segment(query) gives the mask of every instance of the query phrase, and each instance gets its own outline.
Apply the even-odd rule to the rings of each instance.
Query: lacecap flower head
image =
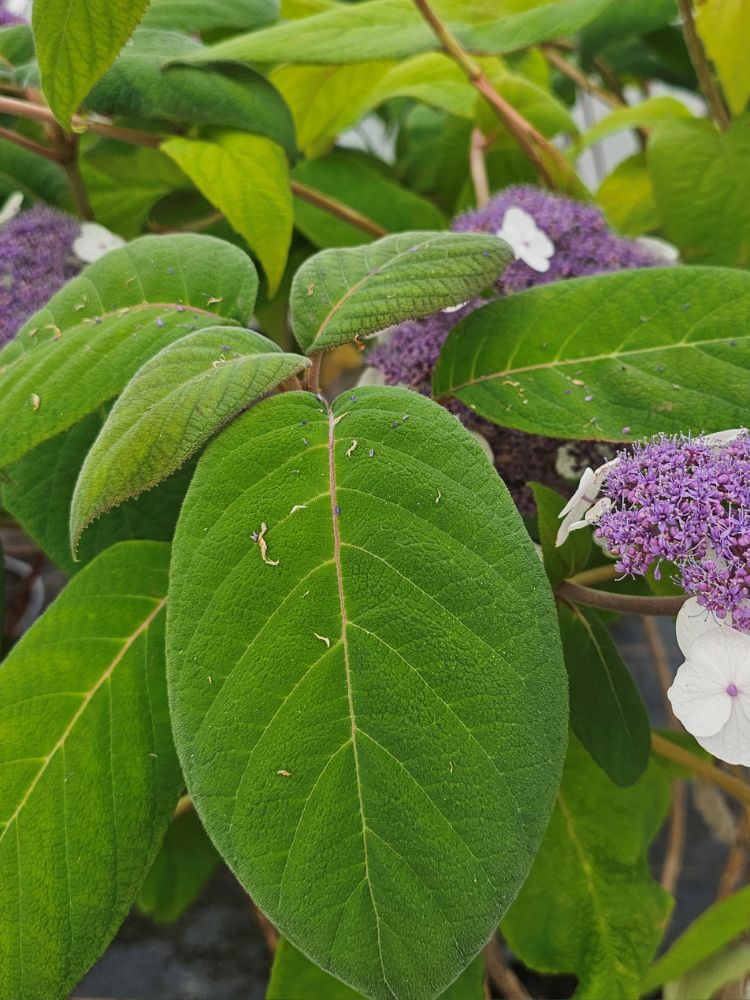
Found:
[[[663,436],[620,453],[616,459],[594,471],[586,469],[574,499],[563,512],[558,544],[562,543],[570,530],[594,524],[596,540],[616,558],[615,568],[622,574],[643,575],[653,566],[658,574],[660,564],[666,560],[677,568],[679,585],[720,622],[730,616],[735,629],[750,632],[750,434],[742,428],[699,437]]]
[[[562,544],[571,530],[594,525],[596,538],[616,559],[615,568],[623,574],[642,575],[666,561],[676,567],[676,580],[690,597],[677,617],[677,640],[685,658],[668,693],[674,713],[703,747],[726,762],[750,765],[750,434],[743,428],[698,437],[665,436],[632,447],[596,470],[586,468],[577,491],[563,512],[558,544]]]
[[[496,298],[544,283],[562,279],[637,267],[655,266],[659,261],[631,240],[622,239],[610,231],[599,209],[531,186],[511,186],[490,200],[486,206],[458,217],[451,226],[455,231],[497,234],[511,245],[515,258],[494,285],[490,298]],[[465,317],[487,302],[487,298],[477,298],[458,307],[450,307],[421,320],[407,321],[392,328],[367,359],[380,373],[385,384],[402,384],[426,395],[431,395],[431,377],[441,348],[451,330]],[[565,483],[555,469],[561,441],[498,427],[477,417],[463,404],[453,401],[449,407],[466,426],[487,438],[499,471],[523,512],[533,509],[525,484],[533,478],[558,489]],[[579,442],[571,446],[578,469],[581,461],[601,461],[605,454],[597,446]]]

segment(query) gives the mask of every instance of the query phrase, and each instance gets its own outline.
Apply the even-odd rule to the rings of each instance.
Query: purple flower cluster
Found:
[[[505,270],[497,284],[500,294],[507,294],[554,281],[631,268],[653,266],[657,262],[635,242],[615,235],[609,229],[605,219],[598,207],[551,194],[534,186],[519,185],[507,188],[482,208],[458,217],[451,228],[460,232],[496,232],[501,228],[506,211],[513,207],[521,208],[533,218],[536,224],[552,241],[555,247],[548,271],[539,273],[521,260],[514,261]]]
[[[55,209],[40,204],[20,214],[0,227],[0,345],[13,338],[20,327],[33,313],[43,306],[54,293],[80,270],[81,262],[72,253],[72,245],[80,230],[80,223],[75,219]]]
[[[600,516],[596,536],[617,559],[616,568],[624,574],[642,575],[665,559],[678,567],[680,586],[721,621],[731,614],[734,628],[750,632],[750,435],[744,431],[730,441],[709,438],[662,437],[621,454],[603,484],[602,495],[612,503]]]
[[[532,186],[511,186],[493,198],[485,207],[458,217],[451,226],[456,231],[494,233],[501,229],[506,211],[514,206],[523,209],[552,240],[555,248],[547,272],[538,272],[519,258],[510,264],[495,284],[495,298],[547,282],[628,268],[653,266],[658,263],[634,242],[614,235],[597,207],[561,197]],[[488,300],[476,298],[457,311],[436,313],[423,319],[404,322],[389,332],[388,339],[369,354],[368,362],[383,373],[386,384],[403,384],[425,395],[431,395],[431,377],[443,343],[457,323]],[[479,431],[490,441],[498,470],[524,513],[531,509],[530,494],[524,485],[533,478],[558,489],[564,483],[554,469],[560,440],[539,437],[501,428],[477,418],[468,408],[456,401],[448,406],[470,429]],[[579,444],[575,445],[583,464],[599,465],[605,456],[598,447]]]

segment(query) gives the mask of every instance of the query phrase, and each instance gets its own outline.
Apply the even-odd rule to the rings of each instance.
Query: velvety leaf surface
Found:
[[[202,60],[233,59],[249,61],[333,64],[403,57],[440,48],[435,35],[409,0],[374,0],[365,4],[337,5],[314,16],[273,26],[264,30],[236,37],[220,43],[195,58]],[[557,0],[498,17],[497,0],[484,0],[470,5],[464,0],[436,0],[432,6],[466,47],[477,52],[498,53],[511,52],[550,39],[574,33],[611,4],[613,0]]]
[[[601,617],[593,610],[560,602],[558,610],[560,629],[569,681],[571,726],[577,737],[596,762],[617,785],[631,786],[643,773],[648,763],[651,744],[649,718],[643,701],[630,673]]]
[[[572,531],[563,545],[558,547],[555,543],[560,524],[559,515],[568,500],[555,491],[539,483],[530,483],[537,512],[539,540],[542,548],[543,560],[550,582],[554,585],[584,569],[588,563],[592,547],[591,531]]]
[[[138,371],[119,397],[83,464],[74,493],[70,514],[70,539],[74,552],[85,527],[107,510],[152,488],[177,469],[234,415],[310,363],[300,355],[284,354],[276,344],[254,331],[228,327],[212,327],[193,333],[165,347]]]
[[[644,979],[642,992],[650,992],[665,983],[683,976],[697,965],[744,933],[750,925],[750,887],[745,887],[713,904],[691,923],[683,933],[653,965]]]
[[[61,124],[67,126],[73,113],[91,88],[110,66],[146,11],[148,0],[36,0],[32,9],[32,23],[43,91],[47,101]]]
[[[444,345],[433,376],[433,392],[436,398],[455,396],[483,416],[499,424],[539,434],[561,437],[625,441],[662,432],[710,432],[742,425],[747,421],[747,397],[750,380],[750,276],[733,270],[676,267],[627,271],[553,283],[493,302],[471,314],[452,331]]]
[[[40,444],[6,469],[8,481],[2,488],[2,504],[58,567],[71,576],[102,551],[117,542],[132,539],[171,541],[177,519],[193,470],[193,463],[189,463],[151,491],[136,499],[126,502],[92,524],[79,545],[76,562],[72,559],[69,528],[72,497],[80,469],[104,422],[105,415],[98,411],[89,415],[68,430]]]
[[[166,141],[161,147],[193,181],[206,198],[222,211],[233,228],[243,236],[260,261],[267,276],[270,295],[274,294],[282,277],[291,240],[293,221],[292,197],[289,188],[287,158],[281,147],[266,138],[237,132],[218,131],[211,137],[199,140],[176,138]]]
[[[268,81],[247,66],[201,67],[186,65],[183,61],[203,48],[196,40],[178,32],[140,29],[110,70],[86,99],[86,106],[100,113],[113,116],[195,123],[238,129],[267,136],[293,153],[295,148],[294,127],[289,111],[278,93]]]
[[[249,31],[274,22],[279,16],[279,0],[213,0],[209,3],[204,0],[152,0],[143,22],[145,27],[161,29],[172,29],[193,33],[216,30]]]
[[[746,196],[750,179],[750,130],[747,117],[735,121],[726,132],[719,132],[712,123],[703,119],[674,121],[655,128],[648,149],[648,163],[665,237],[679,247],[684,262],[694,264],[714,264],[747,268],[750,264],[750,201]]]
[[[0,467],[17,459],[34,446],[64,430],[115,396],[144,362],[168,343],[194,330],[222,322],[245,323],[253,312],[258,278],[249,258],[238,248],[206,235],[184,235],[142,238],[101,258],[60,290],[40,312],[36,313],[0,352]]]
[[[313,353],[376,332],[405,319],[425,316],[442,308],[464,302],[488,288],[513,257],[506,243],[492,236],[443,232],[408,232],[384,238],[363,247],[325,250],[308,259],[296,273],[291,289],[290,306],[295,337],[306,353]]]
[[[286,939],[281,937],[275,956],[265,1000],[288,1000],[292,997],[298,1000],[362,1000],[363,995],[332,976],[307,958]],[[479,955],[444,993],[440,994],[439,1000],[485,1000],[484,981],[484,962]]]
[[[506,490],[477,443],[446,410],[407,390],[380,387],[343,394],[330,410],[311,394],[287,393],[266,400],[233,423],[204,453],[186,499],[176,537],[169,603],[169,668],[173,725],[191,796],[212,839],[254,899],[289,939],[315,962],[371,997],[428,1000],[447,986],[479,951],[525,876],[550,813],[565,739],[566,697],[554,616],[543,570]],[[420,927],[419,955],[407,945]]]
[[[170,548],[162,543],[137,542],[112,547],[78,575],[10,653],[0,668],[0,906],[0,996],[25,1000],[65,996],[104,949],[128,911],[152,861],[177,800],[182,779],[171,742],[164,671],[164,611]]]
[[[158,854],[139,893],[137,903],[139,909],[158,923],[171,923],[178,919],[194,900],[209,878],[219,862],[220,857],[204,830],[199,818],[192,808],[170,822]]]
[[[536,971],[573,973],[579,978],[577,1000],[600,1000],[604,997],[625,1000],[641,995],[643,975],[661,937],[671,909],[671,898],[650,875],[647,857],[648,846],[662,823],[669,797],[667,781],[653,764],[633,787],[618,788],[592,760],[572,735],[561,787],[549,827],[530,874],[501,927],[513,951]]]
[[[312,160],[303,160],[292,171],[293,178],[340,201],[383,226],[388,232],[397,232],[417,227],[425,229],[438,229],[446,225],[446,218],[433,204],[393,181],[358,157],[345,153],[337,152],[328,157]],[[295,226],[316,246],[324,248],[360,245],[371,241],[371,237],[361,230],[300,198],[294,198]]]

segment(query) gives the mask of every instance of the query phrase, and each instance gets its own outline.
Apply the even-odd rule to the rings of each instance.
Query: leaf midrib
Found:
[[[384,984],[395,1000],[397,995],[391,986],[385,972],[380,930],[380,920],[369,871],[369,863],[367,843],[367,825],[364,808],[357,741],[357,727],[353,699],[347,627],[348,621],[345,602],[341,556],[341,543],[337,502],[335,455],[335,427],[337,422],[331,407],[326,405],[329,424],[328,444],[329,472],[329,487],[334,549],[334,558],[341,619],[341,641],[343,652],[348,704],[351,726],[351,740],[361,824],[364,859],[364,879],[367,884],[375,918],[379,960]]]
[[[449,385],[445,388],[446,392],[456,392],[462,389],[508,376],[536,371],[553,371],[565,366],[575,366],[609,360],[617,361],[625,357],[636,356],[682,348],[692,348],[699,349],[707,346],[728,344],[730,340],[750,339],[750,338],[724,337],[697,341],[680,341],[676,343],[624,351],[609,352],[605,354],[577,357],[563,360],[555,359],[549,362],[521,367],[503,369],[472,378],[460,384]]]
[[[85,694],[81,703],[48,755],[40,759],[42,764],[0,834],[0,843],[17,819],[52,760],[60,749],[64,748],[67,739],[99,689],[111,678],[112,674],[139,636],[145,632],[166,604],[166,597],[158,600],[155,607],[138,627],[125,640],[121,648],[93,686]],[[149,600],[155,600],[145,595],[140,595]]]
[[[563,793],[558,791],[558,806],[565,822],[569,838],[575,852],[579,858],[584,876],[584,885],[587,889],[591,901],[596,923],[600,930],[600,940],[606,944],[610,941],[609,924],[605,915],[595,883],[595,875],[582,844],[577,834],[574,820],[565,800]],[[606,947],[612,955],[612,960],[619,973],[627,975],[629,971],[619,959],[612,948]]]

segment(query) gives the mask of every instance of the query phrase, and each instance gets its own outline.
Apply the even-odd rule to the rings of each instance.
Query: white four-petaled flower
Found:
[[[502,224],[496,235],[508,243],[516,256],[534,270],[542,273],[549,270],[551,258],[555,251],[554,244],[543,230],[538,228],[533,217],[519,207],[511,207],[505,213]]]
[[[733,628],[730,621],[720,622],[700,606],[695,598],[691,598],[683,606],[677,617],[677,640],[686,659],[678,670],[668,695],[674,714],[702,747],[723,761],[734,764],[750,765],[750,635]]]
[[[16,191],[9,195],[0,208],[0,225],[4,224],[12,219],[19,213],[23,203],[24,197],[22,192]]]
[[[73,252],[81,260],[86,263],[92,263],[99,259],[112,250],[117,249],[125,245],[125,240],[96,223],[84,222],[81,226],[80,233],[73,243]]]

